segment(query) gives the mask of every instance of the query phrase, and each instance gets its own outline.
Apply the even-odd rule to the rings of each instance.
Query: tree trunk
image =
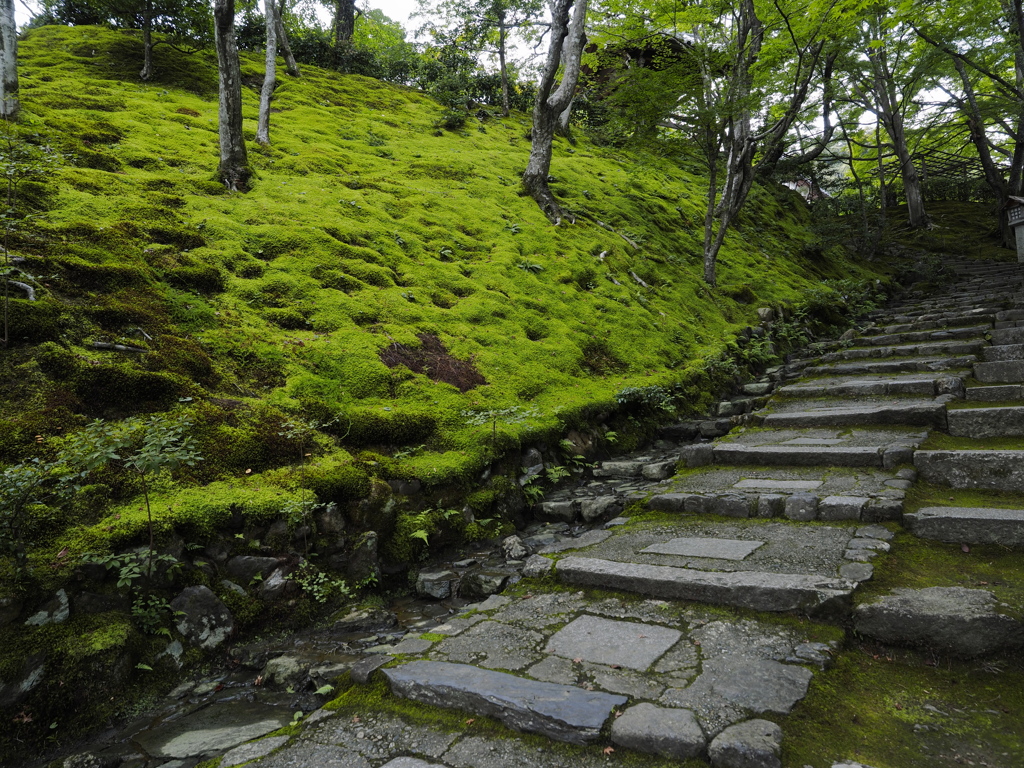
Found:
[[[703,258],[705,283],[713,287],[716,283],[716,269],[717,257],[729,225],[744,203],[754,180],[753,158],[758,143],[751,130],[750,98],[752,70],[759,57],[763,40],[763,25],[758,17],[752,0],[741,0],[737,27],[737,53],[733,63],[726,103],[730,112],[736,112],[731,120],[727,139],[728,153],[726,176],[721,198],[718,204],[719,227],[714,237],[709,241],[706,228],[705,245]]]
[[[275,25],[276,35],[280,52],[285,61],[287,75],[294,77],[300,77],[301,75],[297,62],[292,52],[286,31],[283,25],[283,15],[285,4],[288,0],[281,0],[280,4],[275,7]]]
[[[143,66],[140,72],[140,78],[144,81],[151,79],[153,73],[152,62],[152,52],[153,48],[152,35],[153,8],[151,0],[146,0],[143,12],[143,29],[144,61]]]
[[[716,265],[717,249],[713,250],[712,246],[714,241],[714,218],[717,200],[717,188],[718,160],[716,156],[718,145],[718,137],[714,137],[716,144],[712,150],[709,142],[707,154],[709,158],[709,188],[704,227],[703,260],[705,282],[713,288],[716,284]]]
[[[20,108],[17,60],[17,26],[15,16],[14,0],[0,0],[0,118],[11,119],[16,117]]]
[[[552,223],[559,224],[565,216],[548,185],[553,139],[559,118],[570,106],[580,71],[588,0],[553,0],[549,50],[540,81],[534,109],[531,151],[528,164],[522,178],[525,189],[533,197]],[[555,89],[555,77],[561,65],[562,77]]]
[[[245,191],[251,175],[243,135],[241,75],[234,25],[235,9],[233,0],[215,0],[214,7],[215,35],[219,75],[219,129],[220,161],[218,173],[225,186],[232,191]]]
[[[276,84],[276,68],[277,46],[276,31],[277,25],[276,0],[265,0],[266,49],[265,54],[265,76],[262,84],[256,136],[257,143],[266,146],[270,144],[270,103]]]
[[[502,95],[502,117],[508,117],[510,113],[509,87],[506,60],[506,41],[507,29],[505,25],[505,13],[501,12],[498,18],[499,41],[498,50]]]
[[[355,16],[355,0],[336,0],[335,5],[334,34],[334,46],[336,61],[340,64],[344,54],[350,46],[354,32]]]

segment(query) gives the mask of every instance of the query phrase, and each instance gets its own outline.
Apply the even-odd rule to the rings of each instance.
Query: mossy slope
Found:
[[[722,289],[711,292],[698,279],[704,181],[668,160],[560,140],[556,143],[553,189],[580,217],[576,225],[553,228],[518,186],[529,148],[527,116],[473,118],[460,134],[434,128],[442,109],[420,93],[357,76],[343,76],[306,67],[302,79],[284,78],[276,92],[271,148],[249,147],[257,177],[249,194],[228,196],[212,178],[217,159],[216,72],[211,54],[187,56],[161,46],[154,83],[136,80],[140,43],[133,34],[91,27],[33,29],[21,45],[25,124],[46,142],[67,152],[71,162],[47,183],[25,190],[47,216],[15,237],[28,270],[49,276],[36,308],[15,300],[14,317],[47,308],[53,319],[22,324],[21,341],[57,341],[36,364],[25,354],[8,362],[12,384],[3,395],[15,413],[1,447],[9,460],[24,454],[35,436],[74,426],[76,414],[114,416],[169,407],[178,397],[221,393],[334,419],[346,445],[425,445],[428,453],[411,467],[424,478],[449,475],[458,452],[478,453],[484,427],[468,424],[463,412],[529,404],[527,417],[506,431],[525,433],[557,424],[559,414],[608,405],[621,388],[683,379],[704,358],[718,354],[730,333],[751,322],[758,306],[792,300],[823,278],[867,275],[836,252],[809,247],[808,215],[795,195],[758,188],[721,258]],[[380,353],[395,344],[414,350],[435,335],[454,357],[471,363],[488,383],[465,391],[381,362]],[[261,67],[256,56],[243,59],[247,132],[254,128]],[[93,350],[93,340],[142,345],[152,352],[133,357]]]

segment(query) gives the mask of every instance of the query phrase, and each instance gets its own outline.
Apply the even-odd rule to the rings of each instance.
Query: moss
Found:
[[[310,467],[305,471],[304,476],[307,487],[314,492],[322,503],[331,502],[341,504],[369,496],[371,488],[370,478],[364,469],[351,465],[321,464]]]
[[[1024,715],[1024,669],[1017,659],[986,663],[937,659],[913,652],[859,645],[839,657],[833,670],[815,674],[808,693],[787,719],[782,759],[785,765],[828,765],[845,759],[892,768],[915,768],[921,765],[952,768],[971,762],[1009,768],[1024,759],[1024,742],[1017,724]]]

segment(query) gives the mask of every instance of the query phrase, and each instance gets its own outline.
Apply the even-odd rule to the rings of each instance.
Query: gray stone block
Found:
[[[879,448],[875,447],[770,446],[753,446],[731,443],[715,445],[714,452],[714,459],[717,463],[734,465],[783,466],[818,466],[825,465],[851,467],[880,467],[882,463],[882,456]]]
[[[862,512],[862,520],[866,522],[881,522],[894,520],[898,520],[902,517],[904,507],[902,499],[872,498]]]
[[[234,622],[232,614],[222,601],[206,586],[200,585],[186,588],[170,602],[170,607],[177,614],[176,626],[179,632],[189,640],[191,644],[205,650],[211,650],[219,646],[230,637],[234,629]]]
[[[1010,328],[1006,329],[993,330],[991,333],[991,340],[993,345],[1009,345],[1024,344],[1024,328]]]
[[[781,751],[782,729],[776,724],[765,720],[755,719],[728,727],[716,736],[709,748],[709,755],[713,768],[781,768]]]
[[[997,362],[975,363],[974,368],[975,379],[983,383],[1015,383],[1024,382],[1024,361],[1005,361]]]
[[[415,588],[418,595],[436,599],[446,599],[452,596],[459,579],[458,575],[452,571],[445,570],[443,571],[421,571],[417,576]]]
[[[648,507],[653,510],[658,511],[680,513],[684,511],[686,501],[692,494],[675,493],[658,495],[651,497],[648,501]]]
[[[1024,344],[1007,344],[987,347],[982,353],[982,359],[986,362],[1015,361],[1024,359]]]
[[[383,671],[396,695],[435,706],[459,709],[472,713],[494,717],[515,730],[539,734],[555,740],[578,744],[594,741],[614,708],[627,703],[626,697],[584,690],[580,688],[530,680],[503,673],[461,664],[442,662],[418,661]]]
[[[1003,385],[981,386],[970,387],[966,391],[966,399],[977,401],[1001,401],[1021,399],[1024,398],[1024,387],[1014,384],[1012,385]]]
[[[745,519],[753,516],[756,512],[756,499],[738,494],[734,495],[730,494],[707,498],[705,504],[705,513]]]
[[[587,522],[603,521],[613,518],[623,510],[623,503],[620,498],[613,496],[602,496],[580,500],[579,504],[581,517]]]
[[[280,561],[273,557],[237,556],[227,561],[225,568],[226,574],[234,581],[244,586],[248,585],[258,577],[263,580],[269,577],[273,570],[280,566]]]
[[[758,497],[756,513],[758,518],[765,518],[782,517],[785,512],[785,504],[788,497],[782,494],[763,494]]]
[[[550,501],[540,503],[534,507],[534,516],[540,520],[550,522],[560,522],[571,523],[575,520],[576,512],[576,505],[574,501]]]
[[[645,479],[654,481],[666,479],[675,475],[677,461],[666,461],[645,465],[642,470],[642,475]]]
[[[554,565],[553,561],[540,555],[532,555],[526,561],[523,567],[522,575],[527,578],[539,578],[548,574]]]
[[[854,625],[857,632],[890,644],[920,646],[967,658],[1020,647],[1024,642],[1024,626],[1017,620],[1002,613],[996,600],[990,592],[960,587],[933,587],[922,589],[898,589],[874,602],[857,606],[854,612]]]
[[[732,422],[728,419],[717,419],[713,420],[707,420],[700,422],[699,430],[702,437],[709,438],[713,438],[720,437],[728,433],[732,427]]]
[[[982,438],[1006,436],[1024,436],[1024,407],[998,407],[994,408],[965,408],[948,410],[948,430],[950,435],[972,438]]]
[[[813,520],[817,516],[818,497],[810,494],[794,494],[785,501],[784,510],[785,517],[793,521],[802,522]]]
[[[980,450],[976,451],[916,451],[914,463],[923,481],[954,488],[1019,492],[1024,491],[1024,451],[997,451]]]
[[[914,449],[907,446],[895,446],[885,450],[882,459],[882,467],[885,469],[892,469],[902,464],[908,464],[913,463]]]
[[[680,458],[687,468],[693,468],[705,466],[711,464],[714,459],[714,448],[711,443],[685,446],[681,449]]]
[[[592,471],[595,478],[628,478],[640,476],[645,463],[638,461],[609,461],[603,463]]]
[[[849,520],[860,520],[864,509],[870,500],[864,497],[842,496],[830,496],[821,500],[818,505],[818,518],[826,521]]]
[[[611,739],[614,744],[640,752],[659,755],[671,759],[684,760],[703,756],[707,746],[706,740],[694,714],[690,710],[658,707],[649,703],[642,703],[631,707],[612,722]]]
[[[860,583],[871,579],[873,575],[873,566],[867,563],[852,562],[842,565],[839,570],[840,577]]]
[[[855,583],[844,580],[794,574],[778,574],[753,571],[723,572],[708,572],[685,568],[627,563],[580,557],[567,557],[557,563],[557,573],[560,580],[566,583],[629,591],[663,599],[677,599],[729,605],[774,612],[798,612],[810,615],[832,615],[844,613]]]
[[[866,426],[899,424],[911,426],[926,426],[941,429],[945,427],[945,409],[943,405],[929,402],[925,404],[823,408],[801,412],[786,412],[769,414],[764,421],[765,426],[784,428],[797,428],[821,426]]]
[[[1024,547],[1024,510],[1012,509],[945,507],[927,507],[903,516],[904,525],[917,537],[953,543],[984,544],[997,544],[1007,547]]]

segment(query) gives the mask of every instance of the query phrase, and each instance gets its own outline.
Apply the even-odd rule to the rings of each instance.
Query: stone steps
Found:
[[[1012,361],[986,362],[976,362],[973,367],[975,378],[982,383],[1019,383],[1024,382],[1024,360],[1014,360]]]
[[[921,538],[959,544],[995,544],[1007,547],[1024,548],[1024,509],[1008,509],[965,507],[926,507],[904,515],[903,524],[915,535]]]
[[[1024,360],[1024,343],[1016,343],[1014,344],[1005,344],[988,346],[983,349],[981,353],[982,360],[985,362],[991,362],[1014,361]],[[1020,330],[1024,331],[1024,327]]]
[[[966,399],[969,401],[1003,401],[1024,399],[1024,386],[1016,384],[1003,385],[974,386],[966,388]]]
[[[884,468],[886,449],[882,446],[847,447],[827,446],[768,446],[731,443],[716,446],[713,453],[714,461],[719,464],[728,465],[773,466],[816,466],[871,467]],[[905,458],[903,451],[899,449],[900,457]]]

